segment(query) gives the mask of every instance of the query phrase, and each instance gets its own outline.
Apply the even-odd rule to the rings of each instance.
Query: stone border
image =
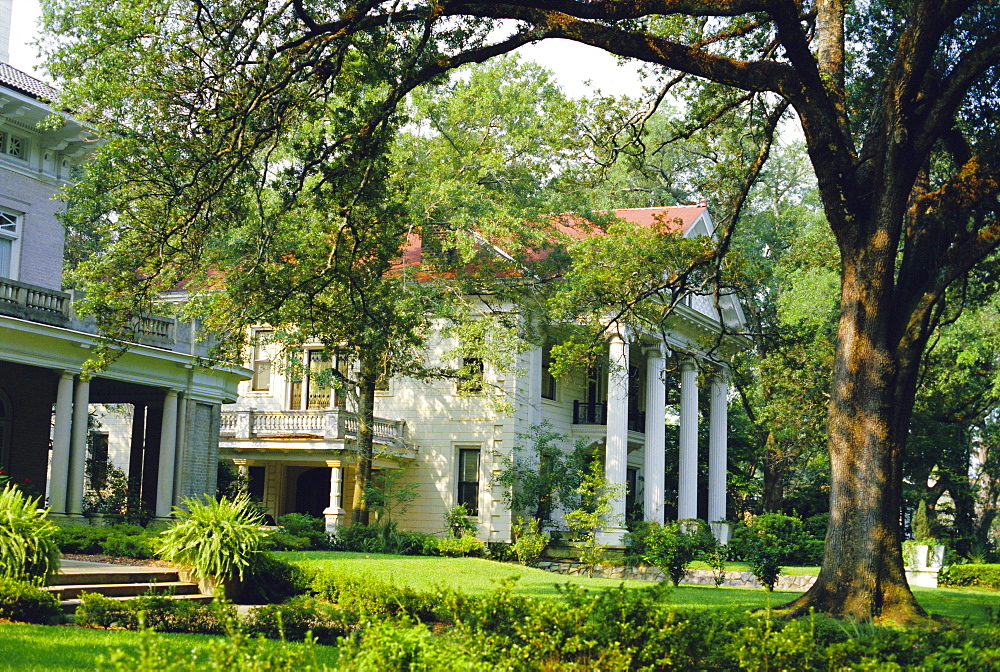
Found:
[[[633,567],[610,565],[599,565],[594,568],[593,577],[623,580],[665,581],[666,577],[658,568],[645,566]],[[542,561],[535,564],[537,568],[563,575],[586,576],[588,567],[583,563],[576,561]],[[803,592],[812,586],[817,578],[813,576],[799,576],[780,574],[774,589]],[[762,588],[763,586],[751,572],[725,571],[722,585],[745,588]],[[714,573],[709,570],[689,570],[680,583],[702,585],[715,585]]]

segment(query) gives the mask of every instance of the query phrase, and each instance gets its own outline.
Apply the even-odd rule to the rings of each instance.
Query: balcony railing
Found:
[[[248,439],[314,438],[331,440],[356,438],[358,430],[358,419],[355,413],[339,409],[292,411],[223,411],[221,416],[220,433],[224,438]],[[374,422],[374,441],[381,444],[396,446],[404,446],[404,422],[376,418]]]
[[[58,326],[65,326],[69,321],[70,296],[65,293],[0,277],[0,314],[21,318]]]
[[[575,400],[573,408],[573,424],[586,425],[607,425],[607,402],[586,402]],[[645,433],[645,411],[629,410],[627,426],[629,431]]]

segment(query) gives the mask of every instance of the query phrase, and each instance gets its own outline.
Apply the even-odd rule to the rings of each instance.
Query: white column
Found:
[[[345,516],[345,511],[340,507],[343,479],[343,467],[341,462],[337,461],[328,461],[327,463],[331,470],[329,501],[328,507],[323,511],[326,531],[331,534],[334,533],[344,520]]]
[[[64,370],[58,383],[55,410],[51,467],[48,489],[48,499],[51,514],[62,514],[66,513],[67,489],[70,459],[72,427],[73,382],[74,375]]]
[[[174,485],[172,494],[171,507],[179,505],[182,498],[189,495],[185,492],[184,484],[185,476],[184,470],[185,448],[187,441],[187,420],[188,400],[186,395],[181,393],[178,398],[174,465],[172,481]]]
[[[726,372],[722,370],[714,374],[711,379],[710,398],[709,470],[708,499],[708,522],[713,524],[726,518],[727,437],[728,430],[727,413],[727,398],[728,386]]]
[[[679,448],[679,469],[678,518],[682,520],[697,518],[698,427],[698,405],[697,368],[694,359],[687,359],[681,363],[680,443]]]
[[[625,486],[627,479],[628,396],[629,345],[622,334],[615,334],[611,339],[609,350],[608,391],[608,404],[606,433],[605,478],[613,486]],[[611,502],[610,523],[599,536],[599,542],[611,545],[620,545],[624,534],[625,508],[624,491]]]
[[[159,460],[157,478],[155,516],[161,519],[167,519],[171,516],[174,488],[174,467],[176,456],[176,448],[178,405],[177,390],[170,389],[165,393],[160,439]]]
[[[644,466],[644,520],[654,521],[662,525],[664,521],[664,482],[665,466],[664,461],[665,439],[665,403],[666,397],[663,376],[665,358],[661,344],[645,349],[647,359],[646,374],[646,410]]]
[[[85,465],[87,453],[88,417],[89,393],[90,380],[77,379],[75,386],[74,395],[70,449],[69,469],[66,492],[66,513],[71,516],[82,516],[82,506],[85,472]]]
[[[542,360],[543,348],[541,346],[531,348],[527,354],[529,361],[527,369],[528,371],[528,389],[529,401],[528,405],[529,411],[528,422],[529,426],[535,426],[541,423],[542,366]]]

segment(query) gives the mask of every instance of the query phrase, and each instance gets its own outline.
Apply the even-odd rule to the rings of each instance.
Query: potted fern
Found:
[[[243,496],[230,500],[224,497],[218,500],[206,496],[203,501],[196,499],[183,499],[182,508],[175,508],[173,512],[178,521],[162,533],[157,551],[160,558],[181,567],[185,579],[198,583],[202,591],[232,599],[238,598],[246,571],[255,555],[260,549],[265,534],[261,527],[263,517],[247,496]]]

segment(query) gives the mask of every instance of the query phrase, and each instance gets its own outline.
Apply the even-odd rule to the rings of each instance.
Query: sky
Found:
[[[616,58],[596,48],[562,39],[548,40],[521,48],[517,51],[526,59],[533,60],[554,71],[561,85],[567,94],[577,98],[587,96],[596,89],[607,95],[625,95],[640,96],[641,86],[636,66],[621,66]],[[37,22],[40,12],[37,0],[13,0],[9,64],[46,81],[45,73],[38,68],[37,49],[29,44],[38,36]]]

